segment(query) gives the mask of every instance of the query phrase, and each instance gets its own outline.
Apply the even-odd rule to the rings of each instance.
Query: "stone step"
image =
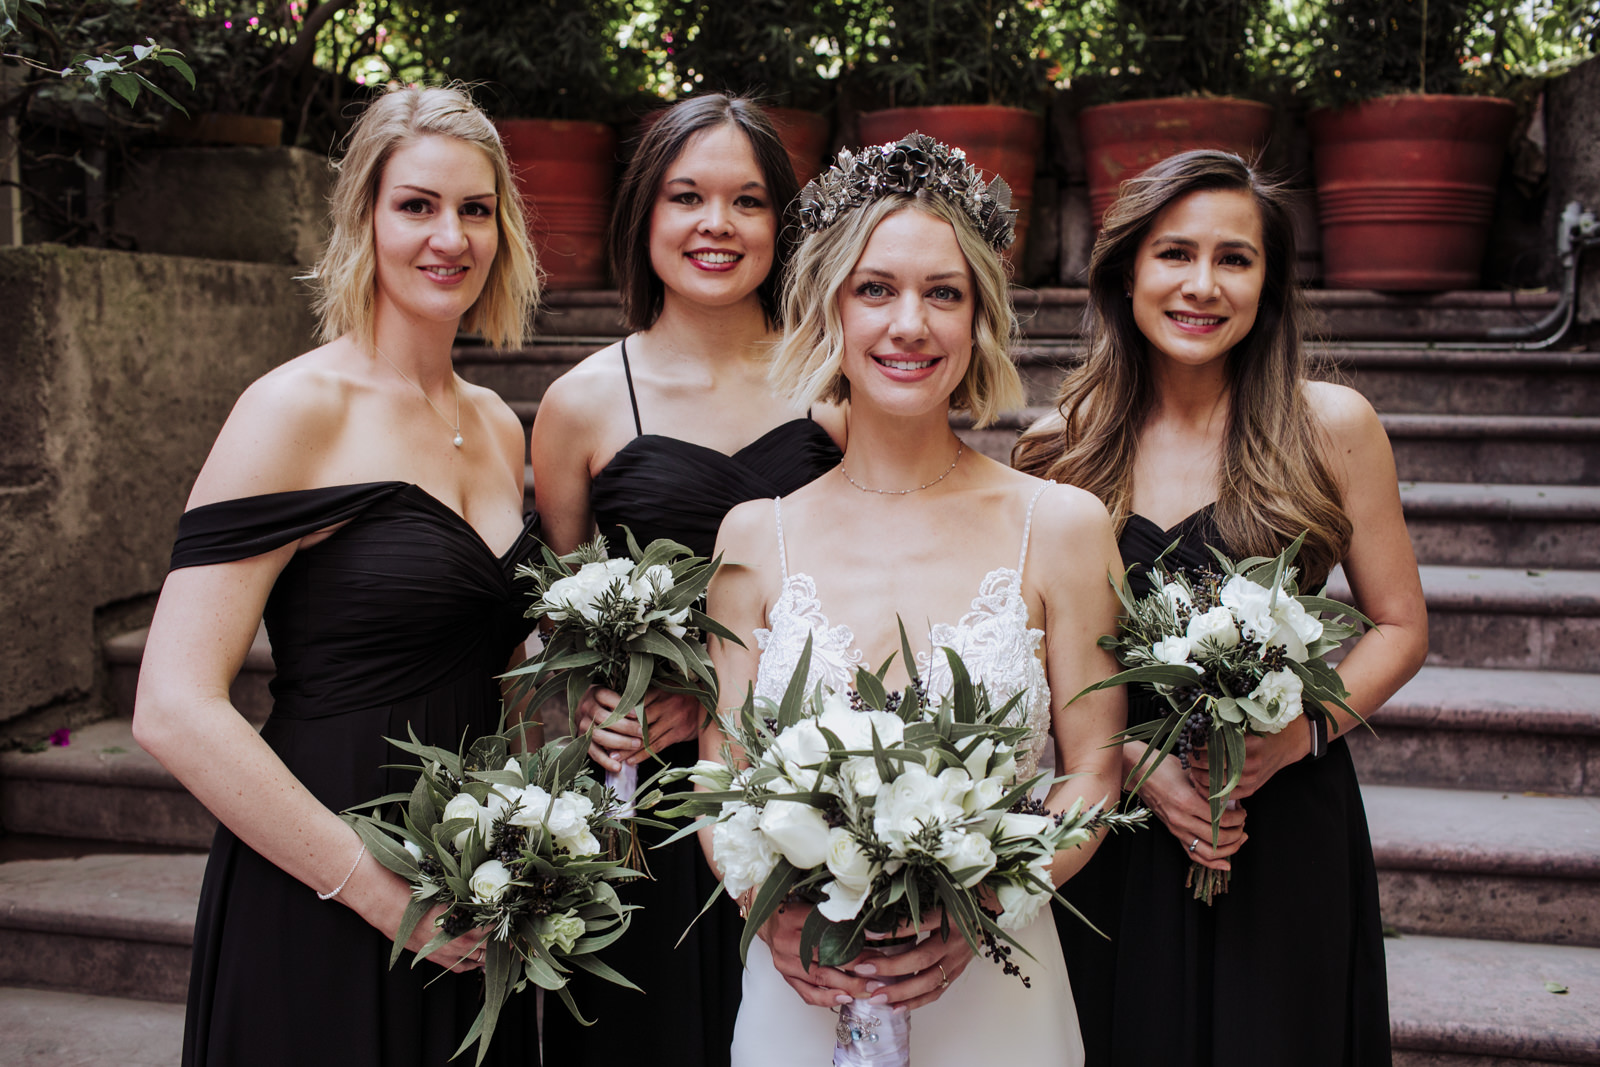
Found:
[[[452,353],[455,367],[465,380],[493,390],[505,400],[538,400],[551,383],[589,355],[615,342],[616,336],[577,337],[557,336],[537,339],[520,349],[498,350],[481,345],[457,345]]]
[[[1569,672],[1425,666],[1370,719],[1373,731],[1358,729],[1346,734],[1363,783],[1600,796],[1600,709],[1595,675]]]
[[[13,987],[0,987],[0,1032],[7,1036],[0,1044],[0,1067],[173,1067],[181,1058],[185,1013],[183,1005]]]
[[[274,672],[270,648],[263,625],[258,630],[244,663],[230,690],[230,698],[235,706],[249,721],[258,726],[264,722],[271,709],[272,700],[268,685]],[[131,719],[134,711],[138,674],[148,629],[142,628],[107,639],[104,652],[110,677],[113,705],[117,714]]]
[[[1379,877],[1384,922],[1404,933],[1471,937],[1518,942],[1600,946],[1600,798],[1549,796],[1366,784],[1362,789]]]
[[[1419,569],[1429,612],[1429,665],[1600,672],[1600,571],[1422,565]],[[1341,572],[1336,570],[1328,585],[1329,596],[1349,602],[1350,592]]]
[[[0,752],[0,827],[5,833],[208,849],[216,827],[215,819],[159,763],[135,743],[129,718],[113,718],[73,730],[66,747],[50,747],[39,753]]]
[[[1312,348],[1313,365],[1319,376],[1347,384],[1361,391],[1379,411],[1388,413],[1561,415],[1576,416],[1600,412],[1600,351],[1524,351],[1422,347],[1376,347],[1330,344]]]
[[[1385,941],[1395,1067],[1552,1067],[1557,1064],[1600,1064],[1600,950],[1582,947],[1523,944],[1453,938],[1406,936]],[[1553,994],[1545,984],[1553,982],[1569,992]]]
[[[1465,291],[1430,294],[1399,294],[1352,290],[1309,290],[1303,291],[1307,302],[1315,313],[1317,334],[1326,338],[1357,341],[1470,342],[1483,338],[1487,330],[1497,327],[1518,327],[1537,321],[1559,302],[1556,293]],[[543,295],[534,330],[538,336],[620,336],[623,332],[618,294],[615,290],[548,291]],[[1013,288],[1012,293],[1026,335],[1032,338],[1079,338],[1088,291],[1082,288],[1037,288]]]
[[[176,1003],[186,996],[194,919],[206,859],[205,855],[127,855],[107,854],[71,859],[18,861],[0,865],[0,986],[17,986]]]
[[[1388,414],[1379,415],[1392,444],[1399,476],[1402,480],[1573,485],[1600,485],[1600,418],[1590,416],[1506,415]]]
[[[1600,567],[1600,487],[1428,482],[1403,482],[1400,489],[1409,532],[1419,560],[1427,563],[1502,566],[1579,568]]]

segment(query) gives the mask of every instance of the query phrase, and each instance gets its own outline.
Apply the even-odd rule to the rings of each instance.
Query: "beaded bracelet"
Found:
[[[327,893],[319,892],[315,893],[320,901],[325,901],[336,898],[344,889],[355,872],[366,852],[366,847],[363,840],[354,863],[345,877],[337,887]]]

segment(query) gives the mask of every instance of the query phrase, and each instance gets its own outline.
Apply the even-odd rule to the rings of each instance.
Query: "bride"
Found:
[[[737,704],[752,683],[758,695],[780,697],[808,636],[814,641],[810,680],[843,689],[859,663],[875,668],[900,649],[898,619],[904,619],[924,679],[935,692],[950,688],[948,667],[933,646],[952,647],[1000,701],[1023,689],[1032,747],[1018,755],[1024,777],[1041,765],[1075,776],[1050,788],[1046,802],[1053,811],[1117,796],[1118,750],[1105,747],[1126,717],[1120,688],[1064,706],[1064,699],[1116,669],[1095,638],[1113,630],[1117,606],[1106,575],[1121,571],[1109,516],[1093,495],[1013,471],[964,446],[948,426],[951,410],[967,412],[980,427],[1024,399],[1008,350],[1017,329],[998,252],[1011,242],[1013,213],[1003,183],[988,188],[957,151],[914,134],[841,161],[802,193],[799,223],[805,234],[788,278],[785,334],[773,376],[798,404],[849,401],[849,439],[841,465],[785,499],[742,503],[722,523],[717,549],[728,561],[710,590],[710,611],[748,644],[712,643],[726,703]],[[1016,934],[1030,956],[1014,956],[1028,984],[991,959],[974,955],[959,934],[941,938],[937,910],[923,919],[932,936],[901,956],[867,952],[841,969],[802,965],[797,946],[809,905],[791,902],[766,924],[750,951],[731,1058],[736,1065],[816,1065],[834,1044],[836,1006],[858,998],[911,1010],[941,1001],[941,1010],[918,1012],[910,1033],[916,1065],[985,1063],[999,1047],[1029,1064],[1082,1064],[1083,1056],[1067,975],[1048,909]],[[1058,886],[1088,861],[1094,845],[1057,854],[1051,871]],[[714,723],[701,733],[701,757],[718,759],[725,736]],[[909,675],[898,660],[886,680],[903,688]]]

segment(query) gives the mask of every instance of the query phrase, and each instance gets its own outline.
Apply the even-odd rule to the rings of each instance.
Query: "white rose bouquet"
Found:
[[[1292,563],[1304,539],[1303,534],[1275,558],[1253,557],[1235,563],[1213,549],[1219,568],[1186,574],[1155,561],[1151,594],[1135,599],[1126,574],[1116,589],[1124,609],[1118,633],[1098,640],[1127,669],[1083,692],[1130,683],[1147,683],[1171,705],[1167,717],[1130,727],[1118,739],[1146,741],[1149,746],[1130,777],[1135,793],[1161,760],[1175,751],[1186,769],[1189,755],[1198,746],[1207,748],[1213,845],[1220,828],[1220,818],[1243,772],[1246,734],[1276,734],[1305,714],[1327,717],[1330,704],[1353,714],[1345,700],[1350,695],[1325,655],[1370,621],[1355,608],[1318,595],[1299,595]],[[1188,879],[1196,898],[1209,904],[1216,893],[1227,892],[1228,874],[1192,862]]]
[[[855,692],[805,691],[811,652],[809,640],[781,703],[748,696],[741,711],[724,723],[731,742],[720,761],[664,772],[664,781],[688,779],[705,790],[664,796],[662,816],[697,816],[679,837],[711,825],[715,858],[724,873],[723,888],[735,899],[754,889],[741,946],[742,956],[759,927],[791,896],[817,904],[803,927],[800,956],[838,967],[859,955],[870,936],[880,939],[917,926],[936,908],[975,949],[1018,976],[1009,930],[1024,927],[1056,893],[1047,869],[1056,852],[1085,842],[1102,826],[1127,825],[1145,818],[1076,807],[1056,815],[1030,796],[1044,775],[1017,781],[1016,745],[1027,743],[1017,695],[997,708],[950,649],[953,695],[930,704],[915,676],[904,693],[887,693],[880,672],[858,671]],[[860,1001],[842,1008],[836,1063],[905,1063],[908,1016]]]
[[[533,580],[532,603],[525,616],[551,622],[541,652],[505,675],[518,681],[517,693],[533,690],[530,707],[564,691],[569,708],[576,708],[586,688],[597,683],[622,694],[613,714],[600,727],[614,723],[638,708],[646,691],[653,688],[696,696],[709,713],[716,709],[716,676],[703,642],[708,632],[738,643],[738,638],[699,610],[698,605],[721,562],[693,556],[685,546],[660,538],[641,551],[631,532],[625,530],[630,558],[610,558],[601,537],[562,557],[543,547],[543,564],[518,566],[517,575]],[[624,802],[630,801],[637,787],[636,767],[627,764],[621,773],[608,773],[606,782]],[[648,724],[641,714],[641,729],[648,745]]]
[[[615,797],[591,776],[583,740],[563,737],[530,754],[511,754],[509,733],[479,738],[462,754],[418,743],[413,732],[410,742],[390,741],[420,761],[414,790],[386,796],[345,814],[375,859],[410,882],[414,894],[395,935],[391,966],[427,911],[443,905],[436,932],[412,964],[472,929],[484,930],[485,1004],[454,1055],[478,1042],[477,1062],[482,1063],[504,1001],[530,984],[558,994],[576,1017],[582,1018],[566,985],[573,966],[629,988],[637,987],[593,955],[627,930],[631,906],[621,904],[611,883],[639,875],[603,852],[601,842],[629,830],[611,809]],[[398,815],[398,823],[381,819],[385,807]]]

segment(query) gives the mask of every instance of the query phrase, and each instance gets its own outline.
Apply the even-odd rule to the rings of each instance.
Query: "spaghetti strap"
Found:
[[[1031,532],[1031,523],[1036,503],[1052,483],[1046,482],[1037,489],[1031,498],[1027,509],[1020,552],[1016,569],[1020,580],[1024,572]]]
[[[636,436],[643,436],[642,426],[631,371],[631,367],[626,347],[626,338],[623,338],[620,343],[621,354],[636,430]]]
[[[778,551],[782,584],[786,587],[788,578],[786,549],[783,531],[781,509],[781,498],[774,497],[773,502],[776,522]]]

